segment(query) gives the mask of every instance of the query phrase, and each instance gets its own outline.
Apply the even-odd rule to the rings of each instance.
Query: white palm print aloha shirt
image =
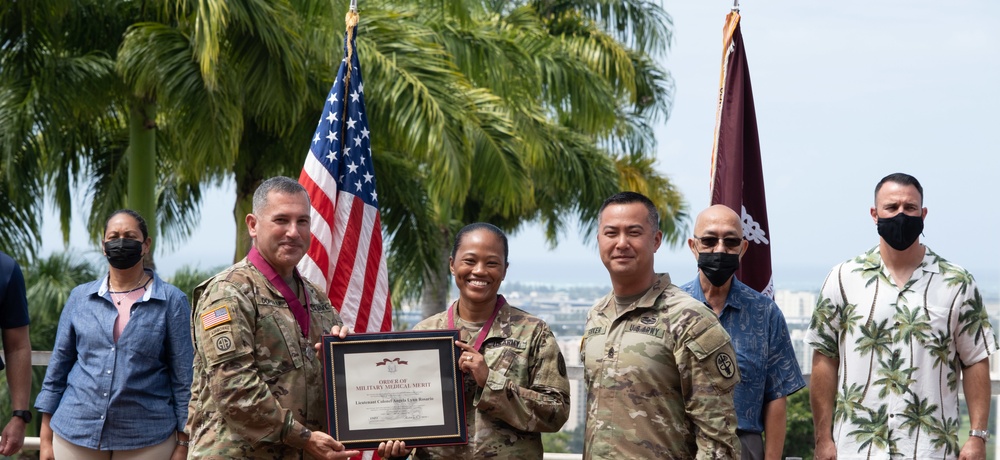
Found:
[[[998,350],[998,345],[980,294],[972,277],[966,270],[943,259],[926,247],[924,259],[904,286],[897,287],[883,263],[877,246],[864,254],[834,267],[824,283],[806,339],[816,350],[839,361],[833,436],[840,460],[863,459],[947,459],[957,457],[960,425],[958,393],[962,367],[977,363]]]

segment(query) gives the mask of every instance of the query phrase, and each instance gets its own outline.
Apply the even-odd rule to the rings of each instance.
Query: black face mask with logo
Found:
[[[142,242],[137,240],[126,238],[116,238],[108,241],[104,243],[104,251],[109,264],[116,269],[122,270],[130,268],[136,265],[142,258]]]
[[[699,254],[698,263],[698,267],[702,272],[707,277],[711,284],[717,287],[723,286],[733,275],[739,267],[740,261],[739,254],[714,252],[712,253],[704,252]]]
[[[913,245],[923,231],[923,220],[921,216],[911,216],[899,211],[895,216],[888,218],[883,218],[879,217],[877,220],[877,230],[879,235],[893,248],[899,251],[903,251]]]

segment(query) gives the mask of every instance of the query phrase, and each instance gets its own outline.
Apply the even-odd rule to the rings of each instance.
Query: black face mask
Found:
[[[104,250],[109,264],[114,268],[122,270],[130,268],[136,265],[142,258],[142,242],[133,239],[125,238],[116,238],[108,241],[104,243]]]
[[[733,275],[739,267],[740,261],[740,254],[724,253],[715,252],[711,253],[704,252],[699,254],[698,263],[698,267],[708,279],[712,285],[719,287],[725,284]]]
[[[923,231],[923,219],[919,216],[910,216],[900,212],[894,216],[889,218],[877,218],[877,230],[879,235],[893,248],[899,251],[903,251],[913,245]]]

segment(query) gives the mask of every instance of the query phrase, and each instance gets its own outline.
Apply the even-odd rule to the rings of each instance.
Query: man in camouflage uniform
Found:
[[[740,379],[736,356],[728,335],[711,310],[670,283],[669,275],[654,273],[653,256],[662,239],[656,208],[646,196],[632,192],[623,192],[608,198],[602,206],[599,216],[598,240],[601,257],[610,275],[613,292],[596,303],[588,315],[581,351],[588,391],[588,407],[583,459],[632,458],[655,459],[734,459],[740,457],[740,443],[736,434],[737,424],[732,392]]]
[[[304,255],[310,243],[310,206],[306,191],[295,181],[286,177],[275,177],[263,182],[254,194],[253,212],[245,218],[254,245],[248,257],[199,285],[194,292],[192,335],[195,348],[194,375],[187,427],[191,437],[189,458],[230,459],[341,459],[356,455],[358,451],[344,451],[344,446],[327,434],[321,360],[316,355],[314,346],[327,331],[344,336],[347,330],[340,331],[341,320],[321,289],[299,276],[295,266]]]

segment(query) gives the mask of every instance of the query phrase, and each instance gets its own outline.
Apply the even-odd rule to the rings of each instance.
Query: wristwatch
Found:
[[[981,438],[985,441],[983,442],[988,442],[990,437],[990,433],[988,431],[984,430],[978,430],[972,429],[974,430],[970,430],[969,435],[970,437],[973,436]]]
[[[31,412],[27,410],[12,410],[12,416],[18,417],[22,419],[26,424],[31,422],[32,418]]]

